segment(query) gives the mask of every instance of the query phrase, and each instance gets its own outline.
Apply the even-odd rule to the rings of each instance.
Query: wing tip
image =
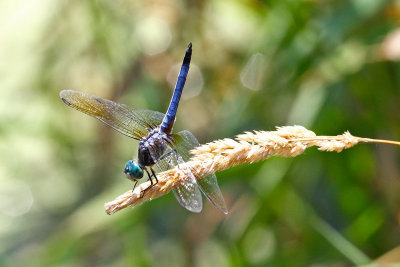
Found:
[[[69,90],[64,90],[60,91],[59,96],[60,98],[66,105],[71,106],[71,103],[67,100],[69,97],[69,95],[74,91],[72,90],[71,90],[67,89]]]
[[[185,208],[191,212],[196,213],[200,213],[202,209],[190,209],[186,207]]]
[[[63,89],[65,90],[61,90],[59,94],[61,98],[64,94],[65,95],[68,94],[72,92],[74,92],[74,90],[68,89]]]
[[[229,214],[229,212],[227,208],[226,204],[223,198],[222,197],[222,202],[219,204],[221,205],[219,205],[212,200],[206,193],[205,195],[211,204],[220,211],[224,214],[227,215]]]
[[[69,90],[62,90],[60,93],[60,98],[65,105],[70,106],[71,106],[71,103],[67,101],[69,100],[65,99],[67,98],[68,91],[71,91]]]

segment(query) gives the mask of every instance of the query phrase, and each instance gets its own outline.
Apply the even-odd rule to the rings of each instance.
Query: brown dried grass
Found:
[[[301,126],[286,126],[284,127],[277,127],[277,131],[262,131],[246,132],[237,136],[235,140],[227,138],[221,140],[217,140],[194,149],[191,153],[194,155],[191,160],[170,170],[157,174],[159,182],[148,190],[141,197],[141,191],[149,186],[150,182],[143,183],[133,191],[128,191],[118,197],[113,201],[105,203],[105,210],[107,214],[112,214],[129,206],[134,206],[146,201],[162,196],[185,181],[186,177],[184,169],[189,168],[198,180],[212,173],[224,170],[237,165],[256,162],[267,159],[272,156],[290,157],[294,157],[304,152],[308,147],[317,146],[319,151],[338,152],[349,148],[359,143],[382,143],[396,145],[400,145],[400,142],[354,137],[349,132],[336,136],[318,136],[313,132]]]

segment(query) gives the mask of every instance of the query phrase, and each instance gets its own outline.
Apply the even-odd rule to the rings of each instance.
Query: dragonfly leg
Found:
[[[136,187],[136,186],[138,182],[138,181],[137,179],[132,190],[132,193]]]
[[[146,172],[148,176],[150,182],[151,182],[150,186],[149,186],[143,190],[141,192],[140,198],[142,198],[143,197],[145,192],[153,186],[153,180],[151,178],[152,174],[151,176],[150,174],[147,169],[148,168],[144,168],[144,169]],[[158,183],[158,180],[157,181]]]
[[[155,178],[156,182],[154,185],[158,183],[158,180],[156,175],[152,167],[150,167],[150,169],[154,178]]]

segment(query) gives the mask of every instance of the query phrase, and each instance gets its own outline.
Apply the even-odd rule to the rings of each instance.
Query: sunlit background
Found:
[[[368,0],[334,1],[314,0],[292,1],[252,1],[214,0],[204,1],[40,0],[7,0],[0,3],[0,266],[326,266],[344,266],[366,264],[391,251],[385,258],[391,261],[400,260],[397,248],[400,243],[400,149],[392,146],[363,144],[341,153],[326,153],[311,149],[293,159],[273,158],[264,162],[237,167],[216,174],[230,212],[226,217],[207,202],[200,214],[192,214],[180,206],[171,194],[131,209],[126,209],[111,216],[104,214],[104,203],[132,188],[133,184],[122,173],[126,161],[136,156],[137,142],[116,132],[94,119],[64,105],[58,96],[61,89],[76,89],[136,107],[166,112],[187,43],[193,42],[192,65],[179,109],[175,131],[189,129],[203,143],[253,130],[273,130],[275,126],[300,124],[321,135],[336,135],[348,130],[356,136],[400,140],[400,1]]]

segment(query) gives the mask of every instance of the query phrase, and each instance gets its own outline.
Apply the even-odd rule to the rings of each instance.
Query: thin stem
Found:
[[[334,141],[339,141],[343,139],[341,136],[316,136],[318,137],[308,138],[296,138],[289,141],[292,142],[303,141],[305,142],[310,141],[314,142],[315,141],[331,141],[336,140]],[[393,145],[400,146],[400,142],[396,141],[387,140],[379,139],[372,139],[368,138],[354,137],[354,138],[358,139],[358,142],[369,143],[379,143]]]
[[[360,142],[371,143],[379,143],[393,145],[400,146],[400,142],[396,141],[385,140],[379,139],[362,138],[359,139]]]

